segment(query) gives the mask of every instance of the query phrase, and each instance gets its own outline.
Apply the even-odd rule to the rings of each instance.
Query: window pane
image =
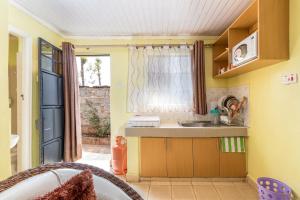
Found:
[[[41,47],[42,52],[41,50],[42,55],[46,56],[50,58],[52,58],[52,46],[49,44],[43,41],[42,40]]]
[[[46,70],[51,71],[52,71],[52,60],[50,58],[43,55],[41,57],[41,67]]]
[[[191,54],[189,48],[179,48],[175,47],[171,48],[167,47],[168,48],[134,48],[130,50],[130,59],[128,89],[128,111],[131,112],[191,112],[192,108],[193,98],[192,93]]]

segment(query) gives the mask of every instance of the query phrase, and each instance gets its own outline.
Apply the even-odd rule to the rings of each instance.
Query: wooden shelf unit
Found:
[[[214,59],[215,62],[226,61],[228,60],[228,47],[226,50],[216,57]]]
[[[246,10],[231,24],[217,40],[214,44],[213,49],[213,78],[228,78],[257,69],[283,61],[289,59],[289,0],[284,1],[280,0],[254,0]],[[239,66],[232,67],[232,63],[231,53],[233,47],[257,30],[258,36],[258,56],[257,58]],[[226,72],[220,74],[220,70],[224,67],[226,68]]]

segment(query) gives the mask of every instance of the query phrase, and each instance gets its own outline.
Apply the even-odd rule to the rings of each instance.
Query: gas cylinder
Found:
[[[112,149],[112,163],[113,173],[117,175],[125,175],[127,171],[127,147],[126,140],[125,138],[121,136],[117,136],[115,139],[115,144],[113,148]]]

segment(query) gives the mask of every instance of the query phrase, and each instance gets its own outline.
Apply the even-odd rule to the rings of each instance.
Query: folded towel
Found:
[[[222,152],[245,152],[245,138],[243,137],[224,137],[219,140],[221,140],[220,145],[221,143],[221,148]]]

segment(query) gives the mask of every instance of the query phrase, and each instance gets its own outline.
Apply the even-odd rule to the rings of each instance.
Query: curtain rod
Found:
[[[193,45],[191,44],[186,44],[183,43],[179,44],[127,44],[121,45],[123,44],[119,44],[113,45],[115,44],[109,45],[74,45],[75,47],[80,48],[107,48],[116,47],[114,48],[121,47],[139,47],[152,46],[156,47],[167,46],[174,46],[189,45]],[[204,47],[207,48],[212,48],[213,46],[213,44],[204,44]]]

